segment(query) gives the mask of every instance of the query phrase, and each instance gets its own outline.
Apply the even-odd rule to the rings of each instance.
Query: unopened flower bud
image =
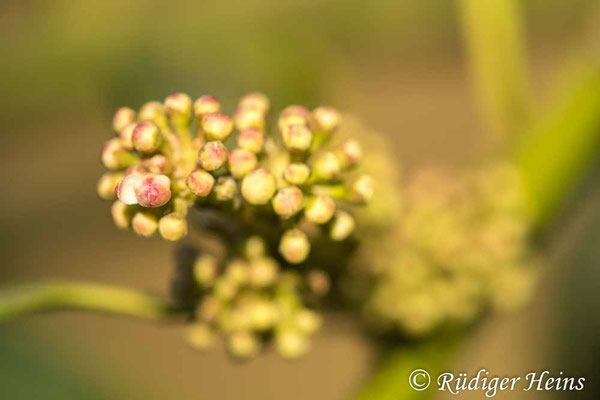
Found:
[[[354,230],[355,226],[355,222],[353,217],[349,213],[339,210],[341,211],[336,212],[333,222],[331,226],[329,235],[332,240],[336,241],[340,241],[346,239]]]
[[[115,190],[119,182],[124,178],[124,174],[120,173],[108,172],[102,176],[98,182],[97,187],[97,192],[99,196],[103,199],[107,200],[111,200],[115,198]]]
[[[163,126],[166,122],[166,118],[165,111],[163,106],[164,105],[157,101],[152,101],[144,104],[141,108],[138,115],[140,122],[151,121],[155,123],[160,126]]]
[[[266,244],[264,240],[259,236],[251,236],[244,242],[243,249],[243,253],[246,258],[250,260],[264,255],[266,252]]]
[[[277,277],[279,268],[275,260],[269,257],[259,257],[250,261],[249,276],[249,281],[252,286],[258,288],[263,288],[272,285],[275,281]]]
[[[115,113],[113,119],[113,129],[118,133],[122,131],[128,124],[135,122],[136,116],[135,111],[130,108],[126,107],[120,107]]]
[[[137,212],[133,218],[132,223],[132,227],[135,232],[139,235],[145,237],[149,237],[153,235],[156,231],[158,227],[158,224],[156,216],[150,213],[146,212]]]
[[[132,210],[131,206],[129,206],[122,202],[117,200],[112,204],[111,209],[111,214],[114,222],[116,226],[120,229],[124,229],[128,228],[131,222],[132,216]]]
[[[229,166],[229,170],[235,178],[242,178],[250,172],[256,167],[257,163],[257,159],[256,155],[252,152],[247,150],[239,149],[235,149],[229,154],[228,158]]]
[[[327,273],[321,270],[312,270],[307,274],[306,281],[307,285],[311,292],[318,296],[322,296],[326,295],[329,291],[331,284],[330,279]]]
[[[217,318],[220,311],[222,307],[220,301],[216,298],[212,296],[205,296],[200,306],[199,311],[199,315],[202,320],[206,322],[213,322]]]
[[[238,259],[234,259],[226,266],[225,273],[228,279],[232,279],[238,284],[245,284],[248,279],[249,273],[249,268],[247,263],[242,260]]]
[[[260,344],[259,340],[256,335],[246,331],[239,331],[231,334],[228,339],[227,345],[230,352],[232,356],[239,358],[248,358],[252,357],[256,355],[260,349]]]
[[[276,187],[275,178],[264,168],[254,170],[243,178],[241,190],[243,196],[250,204],[257,205],[263,205],[268,203],[275,193]]]
[[[266,114],[268,111],[270,106],[270,102],[268,98],[264,94],[260,93],[251,93],[246,95],[245,95],[240,99],[239,104],[239,108],[250,108],[259,110],[262,114]]]
[[[167,203],[171,199],[170,181],[169,177],[165,175],[147,174],[134,186],[135,194],[138,204],[144,207],[159,207]]]
[[[204,116],[202,120],[202,126],[208,140],[211,141],[220,140],[218,141],[223,141],[228,138],[231,133],[233,129],[233,122],[230,117],[225,114],[221,113],[212,113]]]
[[[197,258],[194,264],[193,269],[194,277],[197,283],[202,287],[208,287],[212,286],[214,282],[217,275],[218,269],[218,262],[215,256],[208,254],[203,254]]]
[[[303,199],[303,195],[301,190],[294,186],[289,186],[279,190],[273,198],[272,202],[273,208],[276,214],[286,217],[292,216],[298,212],[301,208]]]
[[[306,125],[296,124],[292,124],[294,125],[289,125],[283,128],[281,132],[282,139],[285,146],[289,151],[294,152],[303,152],[307,151],[310,147],[312,143],[312,133]]]
[[[135,123],[131,123],[127,125],[119,132],[119,136],[120,142],[124,149],[131,150],[133,149],[133,132],[135,128],[138,125]]]
[[[171,241],[178,241],[187,234],[187,223],[186,219],[179,215],[175,213],[171,213],[160,218],[158,228],[160,235],[165,239]]]
[[[183,93],[177,93],[166,97],[164,104],[164,108],[167,114],[174,119],[177,124],[184,124],[189,121],[192,109],[192,100],[187,94]]]
[[[233,178],[229,176],[223,176],[218,178],[217,182],[214,188],[214,192],[216,200],[222,202],[230,201],[234,198],[237,193],[238,189],[237,184]]]
[[[351,139],[344,142],[341,147],[340,151],[337,153],[343,168],[350,168],[354,166],[359,163],[362,157],[363,152],[361,147],[358,141]]]
[[[159,128],[152,122],[147,121],[138,124],[133,131],[132,138],[133,145],[136,150],[142,153],[152,153],[158,150],[162,140],[162,137]]]
[[[220,104],[216,98],[212,96],[208,95],[204,95],[197,99],[194,103],[194,114],[196,118],[203,118],[206,114],[216,113],[220,111]]]
[[[319,224],[325,224],[330,220],[334,213],[336,208],[335,203],[331,197],[324,195],[318,195],[310,200],[305,208],[304,214],[307,219],[312,222]]]
[[[339,112],[331,107],[327,107],[323,106],[315,109],[312,114],[312,121],[314,125],[315,129],[321,132],[330,133],[337,129],[340,123],[341,118]]]
[[[146,174],[150,171],[142,165],[141,164],[137,164],[129,167],[125,170],[125,176],[133,175],[134,174],[138,174],[142,175]]]
[[[201,197],[207,197],[212,191],[215,181],[214,177],[208,172],[204,170],[199,169],[190,173],[186,180],[186,185],[194,195]]]
[[[135,192],[136,187],[140,184],[143,179],[144,179],[145,175],[137,173],[132,173],[127,175],[120,181],[118,183],[115,188],[115,194],[118,199],[122,202],[127,205],[133,205],[138,203],[138,201]]]
[[[290,229],[283,234],[279,246],[279,252],[287,261],[293,264],[297,264],[305,261],[310,251],[310,243],[305,233],[298,229]]]
[[[336,178],[339,174],[341,170],[341,166],[339,161],[335,154],[331,152],[325,152],[318,155],[313,165],[312,171],[314,176],[319,180],[332,180]]]
[[[266,121],[265,122],[266,116],[261,110],[254,108],[244,107],[246,108],[239,108],[236,112],[234,117],[236,128],[241,131],[242,130],[251,127],[264,128]]]
[[[297,312],[294,316],[294,323],[295,327],[305,334],[309,335],[315,333],[321,327],[322,323],[322,318],[319,314],[314,311],[306,309],[304,309]]]
[[[308,351],[309,345],[307,335],[300,332],[296,329],[284,328],[278,331],[276,335],[276,347],[278,352],[282,357],[291,359],[300,357]]]
[[[374,194],[374,182],[373,178],[367,175],[361,175],[351,182],[350,187],[350,196],[352,200],[357,202],[364,203],[368,203],[372,198]]]
[[[172,167],[171,163],[167,157],[161,154],[157,154],[144,161],[144,165],[150,173],[169,175],[172,171]]]
[[[136,155],[126,150],[121,143],[119,138],[114,138],[108,141],[107,141],[102,151],[101,158],[103,165],[110,170],[117,170],[126,168],[139,162],[139,157]]]
[[[218,169],[224,165],[227,160],[227,150],[221,141],[212,141],[204,144],[202,148],[199,153],[199,163],[202,168],[208,171],[213,171]]]
[[[254,127],[250,127],[242,130],[239,134],[237,138],[237,143],[240,148],[255,153],[260,153],[263,149],[265,141],[265,135],[262,129]]]
[[[217,299],[224,301],[229,301],[233,299],[238,293],[240,286],[233,280],[222,277],[216,280],[213,292]]]
[[[205,350],[211,347],[215,342],[215,334],[208,324],[202,323],[194,323],[187,328],[186,335],[186,341],[194,348],[200,350]]]
[[[249,315],[249,321],[252,329],[260,331],[265,331],[271,328],[275,322],[277,317],[277,311],[272,303],[268,301],[255,301],[249,306],[247,311]]]
[[[292,163],[287,166],[284,172],[284,179],[288,182],[297,185],[301,185],[305,183],[308,179],[310,175],[310,169],[306,164],[302,163]]]

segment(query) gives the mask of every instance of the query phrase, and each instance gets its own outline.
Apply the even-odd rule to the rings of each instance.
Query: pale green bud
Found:
[[[273,198],[272,203],[275,213],[281,216],[289,217],[297,213],[301,208],[303,200],[303,194],[301,190],[294,186],[291,186],[280,189],[277,193]]]
[[[222,167],[226,162],[228,153],[226,148],[221,141],[212,141],[204,144],[202,148],[199,153],[199,163],[202,168],[208,171],[213,171],[218,169]]]
[[[228,159],[229,165],[229,170],[235,178],[241,178],[256,168],[257,162],[257,158],[255,154],[247,150],[240,149],[236,149],[229,153]]]
[[[121,107],[116,111],[114,115],[112,124],[114,130],[118,133],[122,131],[126,126],[136,121],[136,115],[135,111],[130,108],[126,107]]]
[[[267,257],[261,257],[250,260],[249,281],[252,286],[258,288],[263,288],[272,285],[276,280],[279,267],[274,259]]]
[[[319,195],[309,200],[304,210],[304,214],[307,219],[308,220],[317,224],[324,224],[328,222],[332,217],[335,212],[336,207],[335,203],[331,197],[324,195]]]
[[[171,241],[177,241],[184,237],[187,233],[187,223],[186,219],[179,215],[175,213],[171,213],[160,218],[158,227],[160,235],[165,239]]]
[[[302,163],[290,163],[286,168],[284,172],[284,179],[291,184],[300,185],[304,184],[308,179],[310,175],[310,169],[306,164]]]
[[[263,205],[268,203],[273,196],[276,190],[276,185],[275,178],[264,168],[254,170],[243,178],[241,190],[245,200],[254,205]]]
[[[221,113],[212,113],[204,116],[202,120],[202,126],[208,140],[211,141],[224,141],[228,138],[231,133],[233,129],[233,122],[230,117],[225,114]]]
[[[290,229],[283,234],[279,245],[279,253],[289,262],[295,264],[305,261],[310,251],[310,243],[305,233],[298,229]]]
[[[149,237],[153,235],[157,231],[158,227],[158,222],[156,216],[150,213],[144,212],[137,212],[133,218],[132,223],[132,227],[135,232],[139,235],[145,237]]]
[[[105,200],[112,200],[116,198],[115,191],[118,183],[123,179],[124,175],[123,173],[108,172],[103,174],[97,184],[97,192],[100,197]]]
[[[197,283],[202,287],[208,287],[212,286],[214,282],[217,275],[218,269],[218,262],[215,256],[208,254],[201,254],[196,260],[194,264],[193,269],[194,277]]]
[[[222,202],[230,201],[234,198],[238,191],[237,183],[232,177],[228,176],[223,176],[218,178],[217,182],[214,188],[214,192],[216,200]]]
[[[265,135],[263,130],[259,128],[255,127],[250,127],[242,130],[239,134],[237,138],[237,143],[240,148],[255,153],[260,153],[263,149],[265,142]]]
[[[355,222],[353,217],[349,213],[339,210],[341,211],[336,212],[333,222],[330,228],[330,238],[335,241],[341,241],[347,238],[354,230],[355,226]]]

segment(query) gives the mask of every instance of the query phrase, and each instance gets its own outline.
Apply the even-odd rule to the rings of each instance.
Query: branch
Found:
[[[98,311],[135,317],[157,322],[164,320],[168,317],[180,311],[165,299],[133,289],[105,285],[77,282],[67,282],[53,281],[47,282],[20,284],[11,284],[0,287],[0,323],[15,318],[35,313],[70,309]]]

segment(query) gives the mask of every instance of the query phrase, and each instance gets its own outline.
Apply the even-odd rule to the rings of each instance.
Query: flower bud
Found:
[[[212,141],[204,144],[202,148],[199,153],[199,163],[202,168],[208,171],[213,171],[218,169],[224,165],[227,160],[227,150],[221,141]]]
[[[348,213],[344,211],[338,211],[335,215],[333,222],[330,228],[330,238],[335,241],[341,241],[347,238],[354,230],[355,226],[355,222],[353,217]]]
[[[220,104],[216,98],[212,96],[208,95],[204,95],[197,99],[194,103],[194,114],[196,118],[203,118],[206,114],[216,113],[220,111]]]
[[[119,137],[122,147],[128,150],[132,150],[133,148],[133,143],[132,139],[134,130],[137,125],[136,123],[131,123],[127,125],[119,132]]]
[[[284,172],[284,179],[288,182],[297,185],[301,185],[305,183],[308,179],[310,175],[310,169],[306,164],[302,163],[292,163],[287,166]]]
[[[135,194],[138,204],[144,207],[159,207],[167,203],[171,199],[170,180],[166,175],[146,174],[141,180],[137,181],[134,187]]]
[[[318,195],[310,200],[305,208],[304,214],[307,219],[312,222],[319,224],[325,224],[330,220],[334,213],[336,208],[335,203],[331,197],[324,195]]]
[[[341,147],[340,151],[337,153],[343,168],[350,168],[354,166],[359,163],[362,157],[362,149],[358,141],[352,139],[344,142]]]
[[[145,175],[137,173],[132,173],[127,175],[116,185],[115,190],[115,194],[118,199],[126,205],[130,205],[139,204],[135,193],[135,189],[141,182],[144,179]]]
[[[293,264],[297,264],[305,261],[310,251],[310,243],[305,233],[298,229],[290,229],[283,234],[279,246],[279,253],[283,256],[285,260]]]
[[[234,198],[238,191],[237,184],[233,178],[229,176],[223,176],[218,178],[217,182],[214,188],[215,197],[217,201],[223,202],[230,201]]]
[[[214,321],[217,317],[222,308],[221,303],[218,299],[213,296],[205,296],[203,299],[201,304],[199,308],[199,315],[202,320],[209,323]],[[211,283],[212,286],[212,280]]]
[[[249,127],[264,128],[266,122],[265,114],[261,111],[259,109],[246,107],[247,108],[239,108],[236,113],[234,117],[236,128],[240,131]]]
[[[319,314],[314,311],[306,309],[302,309],[294,315],[294,323],[295,327],[303,333],[309,335],[315,333],[321,327],[322,323],[322,318]]]
[[[208,324],[202,323],[194,323],[187,328],[186,336],[186,340],[189,345],[196,349],[201,350],[205,350],[211,347],[215,342],[215,334]]]
[[[239,134],[237,138],[237,143],[239,148],[256,153],[260,153],[263,149],[265,141],[265,136],[263,130],[256,127],[250,127],[242,130]]]
[[[135,111],[130,108],[126,107],[120,107],[115,113],[113,117],[112,125],[114,130],[118,133],[122,131],[126,126],[136,121],[136,115]]]
[[[315,109],[312,113],[312,121],[314,125],[315,130],[327,133],[331,133],[337,129],[340,123],[341,118],[339,112],[332,108],[323,106]]]
[[[160,102],[156,101],[152,101],[144,104],[141,108],[138,115],[140,122],[151,121],[155,123],[160,126],[164,126],[166,123],[166,118],[165,111],[163,106]]]
[[[249,315],[249,322],[252,329],[259,331],[265,331],[272,328],[277,318],[277,311],[272,302],[262,300],[258,300],[252,302],[247,308],[247,312]]]
[[[103,165],[110,170],[117,170],[126,168],[139,162],[139,157],[136,155],[126,150],[121,143],[119,138],[114,138],[107,141],[102,151],[101,158]]]
[[[147,168],[140,164],[136,164],[129,167],[125,170],[125,176],[127,176],[135,174],[139,174],[144,175],[148,173],[149,172]]]
[[[111,209],[111,214],[114,222],[116,226],[120,229],[124,229],[128,228],[131,222],[132,216],[132,208],[124,203],[117,200],[112,204]]]
[[[133,218],[132,223],[132,227],[135,233],[141,236],[145,237],[149,237],[153,235],[156,231],[158,227],[158,224],[156,216],[150,213],[146,212],[137,212]]]
[[[113,200],[115,197],[115,191],[118,184],[123,178],[124,174],[120,173],[108,172],[103,174],[97,184],[97,192],[100,197],[105,200]]]
[[[307,336],[296,329],[282,328],[276,333],[276,347],[278,352],[282,357],[291,359],[300,357],[308,351],[309,345]]]
[[[291,216],[295,214],[301,209],[303,198],[303,194],[301,190],[294,186],[290,186],[279,190],[273,198],[272,203],[275,213],[281,216],[287,217]]]
[[[312,143],[312,134],[306,125],[296,124],[285,126],[281,132],[282,139],[285,146],[289,151],[294,152],[303,152],[307,151],[310,147]]]
[[[213,285],[218,271],[218,262],[215,256],[208,254],[203,254],[196,259],[193,268],[193,272],[195,280],[201,287],[209,287]]]
[[[361,175],[351,182],[350,187],[350,198],[354,201],[362,203],[368,203],[372,198],[374,194],[374,182],[373,178],[367,175]]]
[[[183,93],[177,93],[167,97],[164,103],[164,107],[166,114],[175,119],[176,123],[180,124],[184,124],[189,122],[190,117],[192,109],[192,100],[187,94]]]
[[[244,243],[243,248],[243,255],[250,260],[262,256],[266,253],[266,244],[264,240],[259,236],[250,236]]]
[[[326,295],[329,291],[331,284],[330,279],[327,273],[321,270],[312,270],[307,274],[306,281],[308,287],[312,293],[318,296],[322,296]]]
[[[248,358],[252,357],[256,355],[260,349],[260,344],[259,340],[256,335],[246,331],[238,331],[240,332],[235,332],[230,335],[227,343],[228,349],[232,356],[239,358]]]
[[[225,114],[221,113],[212,113],[204,116],[202,120],[202,126],[208,140],[211,141],[220,140],[218,141],[223,141],[227,139],[231,133],[233,129],[233,123],[230,117]]]
[[[186,180],[186,185],[194,195],[201,197],[207,197],[212,191],[215,181],[214,177],[211,174],[204,170],[199,169],[190,173]]]
[[[262,205],[267,204],[274,194],[276,189],[276,184],[275,179],[264,167],[253,171],[243,178],[241,190],[243,196],[250,204],[257,205]]]
[[[252,286],[258,288],[263,288],[272,285],[276,280],[279,268],[275,260],[269,257],[261,257],[250,260],[249,277],[249,281]]]
[[[339,174],[341,170],[341,166],[339,161],[337,157],[331,152],[326,152],[319,154],[314,163],[312,168],[312,172],[315,178],[319,180],[332,180],[336,178]]]
[[[261,93],[252,93],[245,95],[240,99],[238,108],[250,108],[259,110],[262,114],[266,114],[269,110],[270,104],[268,97]]]
[[[229,165],[229,170],[235,178],[242,178],[250,172],[256,167],[257,163],[257,159],[256,155],[252,152],[247,150],[239,149],[235,149],[230,153],[228,157]]]
[[[134,129],[132,135],[132,140],[134,148],[141,153],[152,153],[158,150],[162,140],[162,137],[159,128],[152,122],[147,121],[138,124]]]
[[[149,172],[156,174],[162,174],[167,175],[171,173],[173,169],[171,163],[167,157],[161,154],[157,154],[144,161],[144,165]]]
[[[179,215],[175,213],[171,213],[160,218],[158,228],[160,235],[165,239],[171,241],[178,241],[187,234],[187,223],[186,219]]]
[[[217,299],[224,301],[230,301],[238,294],[239,286],[234,280],[225,278],[226,277],[222,277],[216,280],[213,292]]]
[[[245,284],[248,279],[249,273],[249,268],[247,263],[242,260],[238,259],[234,259],[226,266],[225,273],[228,279],[232,279],[234,281],[238,284]]]

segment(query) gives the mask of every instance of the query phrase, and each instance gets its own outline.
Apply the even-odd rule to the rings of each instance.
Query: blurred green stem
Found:
[[[178,311],[167,300],[132,289],[91,283],[53,281],[49,282],[6,285],[0,288],[0,322],[18,317],[40,312],[73,309],[98,311],[131,316],[153,321],[161,321]]]
[[[494,132],[502,137],[520,132],[529,120],[530,106],[530,99],[527,82],[528,78],[519,8],[517,0],[458,0],[459,9],[469,62],[480,107],[487,124]]]

